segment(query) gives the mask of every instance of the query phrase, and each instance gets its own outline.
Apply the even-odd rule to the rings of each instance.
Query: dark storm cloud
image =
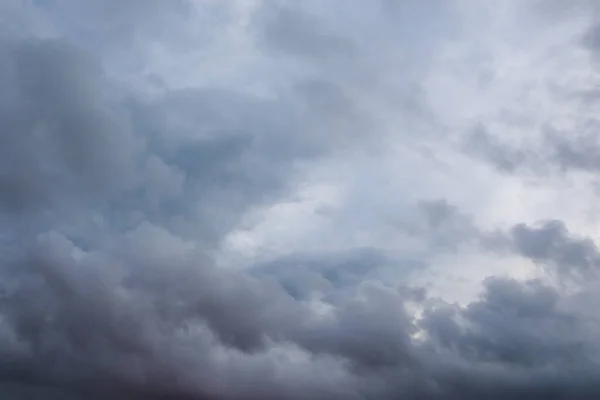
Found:
[[[592,377],[598,373],[598,365],[595,359],[598,350],[597,345],[590,337],[588,322],[584,316],[561,310],[561,295],[553,289],[535,281],[523,283],[499,278],[490,278],[486,283],[486,291],[480,300],[472,303],[463,309],[443,307],[430,312],[422,321],[437,349],[453,349],[472,364],[482,363],[482,370],[478,372],[471,371],[471,378],[481,380],[471,385],[441,380],[449,385],[448,394],[467,396],[483,396],[480,398],[502,398],[506,396],[519,399],[556,398],[591,398],[599,392],[600,388]],[[496,365],[495,378],[486,377],[486,365]]]
[[[0,206],[5,210],[19,210],[23,208],[45,206],[51,203],[70,202],[79,196],[125,183],[132,171],[131,159],[135,151],[135,145],[126,116],[111,107],[111,103],[105,100],[103,75],[97,63],[79,50],[59,41],[33,40],[28,41],[2,42],[0,51],[4,54],[2,77],[4,91],[2,95],[0,150],[1,167],[0,178]]]
[[[594,338],[599,326],[562,307],[563,295],[541,283],[489,278],[484,295],[464,308],[433,303],[417,325],[404,311],[407,299],[400,292],[378,285],[362,285],[360,297],[349,297],[326,316],[318,316],[305,305],[291,298],[274,282],[225,271],[168,258],[170,269],[160,268],[160,254],[129,240],[106,262],[125,267],[112,277],[106,276],[106,264],[93,259],[78,262],[68,257],[68,243],[56,236],[47,241],[39,257],[29,260],[31,280],[19,279],[21,287],[4,297],[3,315],[22,347],[21,363],[5,363],[6,379],[11,380],[20,364],[25,382],[63,386],[73,379],[86,390],[99,385],[111,385],[123,393],[162,393],[166,396],[214,390],[214,398],[253,399],[262,396],[288,398],[350,398],[378,395],[382,398],[451,399],[467,396],[494,398],[509,395],[516,399],[545,398],[553,393],[560,398],[588,399],[600,392],[594,377],[598,367],[594,362],[598,349]],[[237,357],[257,357],[277,343],[294,343],[310,355],[314,369],[330,364],[330,376],[343,376],[340,389],[305,371],[260,378],[247,368],[224,377],[218,366],[218,351],[241,351]],[[419,328],[426,330],[426,339],[416,341],[409,336]],[[239,372],[253,377],[246,384]],[[330,356],[342,362],[326,361]],[[220,344],[213,342],[211,330]],[[220,381],[225,387],[211,385]]]
[[[377,285],[363,285],[361,297],[349,297],[336,304],[332,314],[321,317],[288,295],[275,282],[220,270],[208,265],[188,265],[185,257],[178,261],[149,246],[149,233],[167,242],[169,237],[152,228],[146,235],[121,242],[112,258],[77,262],[69,256],[69,243],[58,236],[49,237],[40,255],[27,262],[32,280],[18,279],[20,287],[3,300],[3,314],[29,355],[24,359],[37,366],[33,373],[25,363],[25,373],[41,375],[42,382],[57,374],[54,382],[62,382],[75,373],[96,375],[89,384],[93,386],[106,379],[107,384],[123,386],[122,392],[193,393],[217,378],[212,352],[225,345],[253,356],[267,351],[269,343],[294,343],[314,357],[317,366],[321,357],[334,357],[344,361],[329,372],[345,374],[347,393],[340,393],[321,382],[310,398],[352,398],[371,393],[390,398],[453,399],[462,396],[510,396],[520,399],[557,395],[584,399],[599,393],[591,372],[597,368],[590,359],[598,350],[592,337],[598,328],[578,315],[561,309],[561,293],[538,282],[520,283],[515,281],[491,278],[482,297],[465,308],[433,304],[427,308],[424,319],[416,325],[404,311],[406,299],[400,292]],[[567,239],[564,229],[556,224],[533,230],[520,226],[513,229],[515,241],[524,255],[541,259],[582,247]],[[301,392],[279,392],[276,382],[256,380],[257,387],[231,398],[254,398],[253,392],[292,398],[305,398],[302,386],[297,388]],[[164,374],[184,374],[183,367],[203,371],[206,380],[164,383]],[[147,384],[126,371],[136,364],[146,378],[161,384]],[[419,327],[427,332],[427,341],[413,341],[409,335]],[[106,274],[105,263],[124,266],[112,277]],[[177,350],[193,343],[193,360]],[[61,369],[50,371],[53,360],[60,360]],[[222,345],[211,344],[211,330]],[[225,378],[234,393],[238,384]],[[285,381],[297,379],[292,375],[278,378]],[[163,262],[171,264],[169,269],[161,268]],[[573,375],[585,370],[587,375]]]
[[[24,373],[38,375],[51,381],[61,382],[70,378],[85,382],[86,373],[108,379],[112,385],[124,380],[127,387],[163,391],[145,380],[163,382],[167,393],[197,389],[208,384],[213,379],[224,379],[235,391],[237,383],[226,376],[217,377],[215,353],[220,347],[211,341],[211,330],[222,346],[244,352],[267,351],[265,340],[294,342],[317,355],[324,354],[346,357],[359,365],[378,363],[381,357],[395,357],[390,351],[397,342],[390,336],[387,344],[371,340],[371,330],[360,333],[353,325],[357,315],[368,317],[370,322],[392,327],[396,322],[369,315],[372,308],[386,305],[385,297],[367,304],[341,308],[332,319],[316,320],[304,305],[293,300],[277,285],[267,280],[258,281],[238,273],[221,272],[209,266],[174,264],[166,271],[158,262],[160,254],[137,254],[136,243],[126,242],[127,264],[120,280],[102,275],[107,262],[118,265],[119,259],[107,260],[101,264],[82,265],[68,256],[69,243],[57,236],[49,239],[39,255],[25,264],[34,276],[29,281],[23,277],[15,279],[19,286],[13,294],[9,285],[2,305],[4,321],[11,326],[17,342],[25,348],[18,358],[27,362]],[[193,369],[206,375],[206,380],[197,381],[165,382],[169,374],[183,374],[186,363]],[[194,354],[185,354],[185,348],[192,345]],[[402,323],[393,331],[402,334]],[[383,339],[387,333],[383,329],[379,338]],[[5,365],[9,371],[13,363]]]
[[[585,277],[596,273],[600,263],[600,254],[596,245],[590,238],[582,237],[570,233],[562,221],[549,221],[536,226],[529,226],[525,224],[519,224],[512,228],[511,233],[516,251],[521,255],[537,262],[554,265],[562,273]]]
[[[585,358],[585,354],[580,353],[583,349],[577,348],[576,343],[570,349],[568,342],[577,340],[568,333],[573,323],[573,319],[569,314],[561,313],[556,309],[559,298],[556,292],[535,282],[524,284],[515,281],[492,278],[486,282],[486,292],[481,300],[473,303],[458,312],[463,323],[448,318],[454,315],[456,310],[436,310],[424,320],[430,334],[440,345],[455,347],[465,359],[513,364],[531,365],[535,363],[563,362],[567,359]],[[564,341],[568,343],[564,345],[555,343]]]
[[[28,228],[22,232],[9,224],[0,228],[0,398],[43,399],[341,399],[591,399],[600,396],[598,361],[600,326],[582,299],[592,300],[598,291],[583,283],[576,295],[536,283],[489,277],[480,297],[463,307],[428,297],[422,289],[371,279],[380,266],[403,268],[414,261],[397,260],[378,248],[285,255],[250,272],[217,267],[205,248],[212,250],[248,211],[286,196],[299,167],[354,145],[375,131],[373,121],[361,112],[348,71],[364,71],[362,65],[346,69],[341,80],[328,70],[300,77],[274,98],[262,98],[221,88],[170,90],[152,99],[119,92],[97,62],[62,39],[46,40],[11,36],[2,30],[0,49],[0,123],[0,211]],[[73,17],[99,24],[94,29],[76,28],[74,41],[94,49],[103,31],[110,42],[122,37],[127,44],[159,27],[176,27],[163,18],[186,18],[189,3],[162,1],[32,2],[63,26]],[[328,30],[318,17],[318,1],[307,11],[270,2],[258,17],[261,43],[272,52],[320,61],[350,62],[359,50],[358,39]],[[592,241],[569,232],[561,222],[553,221],[537,226],[517,225],[501,238],[508,249],[558,272],[595,270],[599,252]],[[381,42],[394,41],[381,33],[400,32],[412,38],[404,42],[402,72],[427,64],[424,52],[431,51],[450,12],[446,2],[378,2],[376,13],[365,3],[353,2],[355,15],[390,13],[384,29],[375,21],[371,27]],[[399,228],[432,244],[434,250],[457,250],[459,245],[485,236],[466,213],[444,200],[424,200],[411,210],[414,217]],[[509,171],[521,162],[488,140],[479,138],[478,149]],[[364,55],[373,78],[388,59],[374,41]],[[577,147],[556,146],[560,159],[583,162],[589,142]],[[59,205],[68,210],[37,226],[36,214],[48,215]],[[422,319],[412,316],[410,307],[422,309]],[[399,31],[390,25],[401,20]],[[68,213],[75,204],[81,212]]]
[[[359,125],[369,125],[366,120],[353,116],[353,101],[343,95],[335,84],[320,83],[310,80],[298,84],[292,95],[282,95],[276,100],[260,100],[244,94],[219,89],[173,91],[151,104],[132,104],[132,118],[136,129],[145,134],[149,151],[168,167],[185,177],[180,193],[156,205],[156,193],[149,193],[150,199],[138,198],[134,203],[137,208],[146,211],[152,222],[166,223],[162,217],[170,219],[176,214],[186,219],[185,226],[174,228],[181,232],[199,235],[208,243],[214,243],[239,222],[239,218],[249,209],[285,196],[295,183],[295,173],[301,165],[357,144],[354,133]],[[126,202],[115,207],[131,210],[131,203]],[[155,190],[157,185],[153,185],[144,190]]]

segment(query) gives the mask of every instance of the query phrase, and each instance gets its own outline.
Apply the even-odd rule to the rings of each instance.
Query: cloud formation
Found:
[[[598,34],[597,4],[583,0],[567,5],[551,0],[507,1],[497,8],[474,0],[288,1],[32,1],[10,0],[0,4],[0,253],[0,398],[5,399],[387,399],[442,400],[467,399],[592,399],[600,396],[599,250],[596,244],[598,145],[596,110]]]

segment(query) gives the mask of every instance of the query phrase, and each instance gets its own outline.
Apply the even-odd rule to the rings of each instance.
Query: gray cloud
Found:
[[[483,23],[486,7],[443,1],[321,2],[236,2],[207,5],[167,1],[15,2],[0,6],[0,228],[0,397],[10,399],[394,399],[592,399],[600,395],[598,380],[600,322],[596,319],[598,249],[592,238],[568,230],[560,217],[535,225],[509,222],[509,230],[479,225],[496,193],[475,195],[505,183],[453,149],[452,120],[438,105],[454,101],[431,86],[454,87],[435,73],[438,65],[457,70],[441,57],[457,51]],[[582,116],[576,138],[558,129],[544,131],[540,152],[515,148],[492,135],[485,124],[466,140],[469,151],[489,160],[504,173],[550,165],[567,173],[574,169],[595,171],[596,123]],[[500,249],[544,266],[544,279],[529,281],[491,275],[485,280],[479,296],[460,305],[431,293],[410,279],[447,257],[469,252],[493,258]],[[312,248],[303,247],[305,236],[289,239],[296,247],[276,240],[309,224]],[[171,58],[177,57],[202,77],[169,71]],[[230,253],[238,259],[248,257],[245,269],[218,263]],[[132,75],[155,75],[160,84],[141,88]],[[352,199],[355,180],[369,183],[368,196]],[[239,74],[232,83],[218,73],[232,68]],[[394,216],[384,221],[361,221],[374,215]],[[263,256],[242,254],[244,245]],[[595,47],[592,30],[584,45]],[[367,197],[390,196],[377,203]],[[498,180],[483,186],[481,177]],[[325,202],[331,214],[318,211]],[[307,186],[317,195],[302,195]]]
[[[583,122],[577,130],[558,130],[549,126],[543,132],[540,140],[531,145],[516,146],[499,142],[497,138],[480,125],[467,137],[464,147],[467,152],[488,161],[496,168],[505,173],[517,173],[541,176],[547,176],[553,174],[567,173],[572,171],[593,172],[598,171],[598,122],[594,120],[588,120]]]
[[[252,269],[252,274],[259,277],[268,276],[274,276],[290,294],[296,298],[305,299],[315,292],[332,293],[344,287],[352,288],[357,284],[374,273],[379,268],[392,262],[386,254],[379,249],[366,248],[362,249],[353,249],[347,252],[328,254],[319,253],[313,254],[294,254],[268,261],[262,265],[257,266]]]
[[[17,210],[26,207],[43,207],[51,203],[72,201],[83,194],[93,193],[126,183],[133,172],[132,160],[136,149],[126,116],[104,99],[110,93],[103,93],[105,89],[102,73],[98,66],[82,52],[60,41],[31,41],[26,42],[6,43],[1,51],[7,56],[3,77],[7,90],[3,95],[1,148],[2,168],[0,205],[6,209]]]
[[[536,162],[535,157],[535,153],[528,153],[524,150],[519,148],[512,148],[511,146],[499,143],[497,139],[489,133],[483,125],[479,124],[474,129],[472,133],[467,138],[465,142],[465,150],[470,153],[483,157],[488,160],[495,167],[504,172],[511,173],[526,166],[530,166]]]
[[[434,303],[428,307],[423,319],[416,324],[403,310],[406,299],[400,292],[377,285],[362,285],[362,295],[337,304],[329,316],[320,316],[289,296],[275,283],[205,266],[191,265],[147,248],[149,237],[124,240],[111,260],[95,260],[93,254],[80,261],[69,259],[69,243],[57,236],[47,238],[41,254],[28,262],[32,280],[19,279],[20,287],[3,299],[3,315],[24,351],[19,357],[24,368],[18,381],[43,386],[46,380],[59,388],[75,377],[84,390],[104,384],[119,388],[118,393],[200,393],[214,381],[227,385],[213,387],[216,398],[253,398],[260,395],[305,398],[307,391],[317,398],[358,398],[364,395],[407,396],[413,398],[458,398],[462,396],[482,396],[490,390],[493,397],[510,394],[516,398],[553,393],[584,399],[599,393],[594,377],[597,344],[594,339],[598,326],[563,307],[566,297],[540,283],[491,278],[482,297],[464,308]],[[270,360],[281,364],[279,376],[253,377],[251,381],[239,381],[238,373],[251,374],[252,362],[269,353],[267,345],[292,343],[310,354],[312,368],[329,368],[331,382],[305,372],[286,372],[285,361]],[[219,353],[227,348],[242,370],[223,376]],[[410,339],[410,333],[420,328],[428,332],[426,341]],[[106,262],[125,268],[107,277]],[[8,363],[6,379],[13,380],[15,364]],[[170,269],[161,268],[160,262],[170,262]],[[302,392],[285,392],[295,387]],[[303,387],[303,378],[311,386]]]
[[[444,308],[433,311],[423,320],[437,348],[451,348],[460,353],[466,359],[506,366],[496,370],[497,381],[482,379],[480,388],[475,385],[455,388],[459,393],[483,396],[483,390],[492,391],[491,398],[509,395],[519,398],[545,398],[550,395],[559,398],[590,398],[600,389],[589,378],[596,373],[597,365],[594,360],[597,350],[596,345],[589,339],[587,321],[583,316],[561,310],[561,296],[554,290],[538,282],[520,283],[514,281],[495,278],[488,280],[485,294],[480,301],[471,303],[466,309]],[[516,370],[527,371],[526,378],[514,374]]]
[[[600,30],[598,25],[593,25],[586,34],[583,39],[583,44],[592,51],[595,52],[600,48]]]
[[[554,145],[554,150],[552,158],[563,170],[572,169],[594,172],[597,171],[600,166],[598,162],[598,156],[600,148],[598,141],[598,129],[600,125],[598,121],[594,120],[585,121],[578,135],[573,138],[569,138],[569,133],[552,130],[549,133],[549,139],[553,141]]]
[[[559,114],[542,115],[541,119],[517,109],[504,108],[488,123],[480,121],[466,134],[462,144],[463,148],[467,153],[486,160],[493,166],[504,173],[512,173],[546,177],[550,175],[567,174],[571,172],[597,173],[599,165],[598,121],[594,113],[596,94],[596,83],[591,83],[581,88],[562,83],[554,83],[547,79],[545,83],[550,97],[581,111],[565,124]],[[585,20],[572,45],[575,51],[580,51],[588,56],[590,64],[596,69],[599,38],[598,25],[592,17],[592,24]],[[553,21],[561,20],[555,11],[564,16],[586,9],[597,11],[595,4],[583,1],[565,6],[546,1],[538,4],[535,10],[551,11]],[[517,142],[513,136],[511,141],[504,140],[502,130],[521,130]],[[522,96],[528,96],[523,91]]]
[[[574,276],[585,277],[595,274],[600,262],[600,256],[596,244],[589,238],[576,236],[569,232],[562,221],[548,221],[537,227],[531,227],[524,224],[519,224],[512,229],[511,233],[516,251],[521,255],[537,262],[552,264],[557,267],[559,272]]]
[[[257,21],[264,31],[263,39],[266,46],[275,51],[319,60],[335,58],[349,59],[355,51],[355,43],[332,32],[328,32],[317,18],[303,11],[302,8],[296,9],[288,4],[281,3],[274,6],[268,3],[265,7],[265,11],[259,14],[261,20]]]

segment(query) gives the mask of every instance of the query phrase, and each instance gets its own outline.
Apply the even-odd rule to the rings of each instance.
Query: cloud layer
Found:
[[[9,0],[0,4],[0,233],[0,398],[5,399],[405,399],[424,400],[485,399],[592,399],[600,397],[599,251],[597,244],[598,100],[598,6],[593,1],[511,0],[494,6],[473,0],[282,1],[272,0],[33,1]]]

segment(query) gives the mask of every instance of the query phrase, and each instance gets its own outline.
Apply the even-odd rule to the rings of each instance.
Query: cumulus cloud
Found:
[[[600,322],[595,312],[600,304],[597,195],[598,143],[596,112],[598,29],[595,2],[507,1],[495,7],[474,0],[288,1],[11,1],[0,4],[0,262],[0,397],[8,399],[422,399],[591,399],[600,396]]]

